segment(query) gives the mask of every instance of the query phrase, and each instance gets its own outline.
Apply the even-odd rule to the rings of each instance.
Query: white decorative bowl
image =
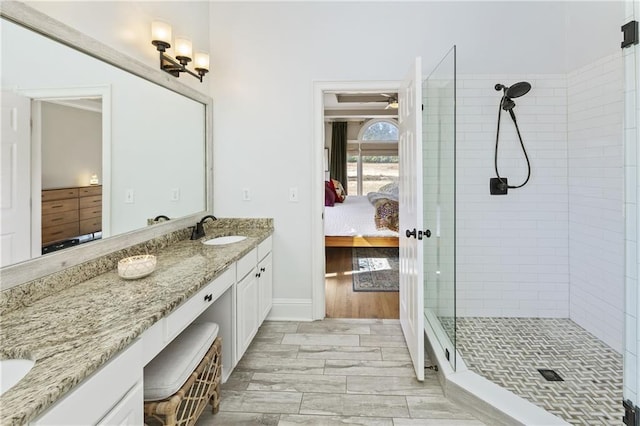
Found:
[[[144,277],[152,273],[156,266],[156,257],[153,255],[138,255],[121,259],[118,263],[118,273],[121,278],[128,279],[135,279]]]

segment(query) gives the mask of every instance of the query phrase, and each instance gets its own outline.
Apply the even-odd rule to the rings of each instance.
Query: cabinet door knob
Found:
[[[261,267],[260,271],[263,272],[265,272],[266,268],[265,270],[265,267]]]
[[[206,302],[211,302],[212,300],[212,294],[208,294],[207,296],[206,294],[204,298]]]
[[[256,273],[255,277],[256,276],[258,278],[262,275],[260,273]]]

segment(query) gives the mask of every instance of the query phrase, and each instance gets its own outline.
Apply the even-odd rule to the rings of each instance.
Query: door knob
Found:
[[[431,231],[428,229],[424,231],[424,235],[428,238],[430,238],[431,234]]]
[[[409,238],[410,238],[412,235],[415,239],[417,235],[417,231],[415,227],[412,231],[411,231],[407,229],[406,232],[406,237]]]

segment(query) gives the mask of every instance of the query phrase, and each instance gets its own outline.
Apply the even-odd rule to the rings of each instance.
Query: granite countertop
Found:
[[[223,272],[231,265],[273,233],[273,227],[244,228],[237,234],[249,236],[245,240],[233,244],[218,246],[203,245],[200,241],[181,240],[153,254],[157,256],[157,267],[151,275],[137,280],[123,280],[115,269],[89,279],[79,284],[36,301],[29,305],[3,315],[0,319],[0,358],[28,358],[36,361],[35,365],[23,379],[0,397],[0,425],[20,425],[34,419],[83,380],[131,343],[153,324],[170,313],[183,302]],[[220,228],[206,234],[205,240],[219,235],[231,235],[228,229]]]

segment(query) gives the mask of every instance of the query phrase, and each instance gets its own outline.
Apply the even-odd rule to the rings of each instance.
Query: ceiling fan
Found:
[[[387,97],[388,99],[387,101],[388,103],[385,109],[398,109],[398,103],[397,94],[389,94],[381,93],[381,96]]]

